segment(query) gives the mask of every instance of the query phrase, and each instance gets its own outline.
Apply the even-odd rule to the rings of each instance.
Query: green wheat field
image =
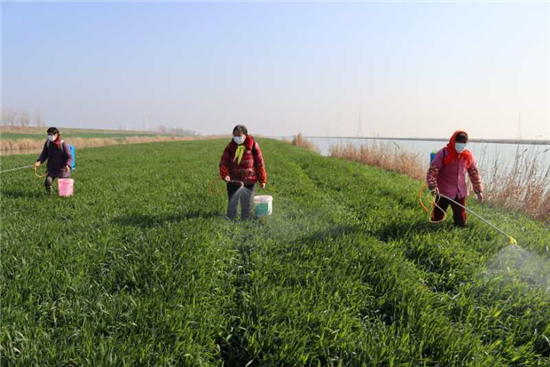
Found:
[[[1,364],[7,366],[475,366],[550,366],[550,226],[512,212],[470,201],[469,206],[516,238],[520,246],[510,246],[507,239],[472,216],[466,229],[455,229],[450,221],[438,225],[430,224],[416,199],[421,182],[383,170],[320,155],[276,140],[259,139],[265,158],[269,181],[265,193],[273,196],[273,216],[247,222],[225,220],[226,196],[210,194],[210,182],[217,177],[219,160],[227,141],[221,140],[141,144],[77,150],[74,197],[46,197],[42,180],[36,179],[30,169],[1,174]],[[2,170],[32,164],[37,155],[2,156]],[[222,181],[215,181],[214,189],[223,192]]]

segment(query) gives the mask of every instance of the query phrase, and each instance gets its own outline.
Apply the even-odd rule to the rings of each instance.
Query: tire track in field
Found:
[[[238,280],[235,284],[236,289],[235,304],[235,320],[231,331],[233,335],[222,347],[222,358],[227,365],[245,365],[251,361],[257,362],[270,358],[270,353],[284,346],[277,343],[271,344],[265,354],[263,349],[249,345],[249,340],[253,341],[257,334],[256,327],[260,326],[260,318],[263,311],[261,304],[256,304],[253,298],[258,290],[253,288],[258,286],[258,278],[275,286],[283,286],[279,283],[277,278],[270,278],[274,269],[260,268],[254,262],[254,257],[272,259],[281,265],[279,255],[286,252],[284,245],[289,238],[285,233],[278,233],[280,224],[292,226],[293,234],[290,238],[295,238],[296,231],[305,235],[310,234],[307,225],[302,227],[304,220],[299,223],[295,220],[286,216],[278,217],[274,216],[269,223],[257,222],[251,225],[257,230],[250,235],[240,236],[239,241],[235,246],[238,254],[239,272]],[[254,243],[261,243],[266,236],[273,239],[272,247],[257,247]],[[277,166],[289,169],[294,166],[292,162],[282,162]],[[328,362],[328,356],[321,355],[313,358],[323,358],[325,366]],[[285,286],[290,286],[294,280],[287,278]],[[257,273],[256,280],[251,279],[250,275],[253,271]],[[288,211],[294,211],[298,209],[295,203]],[[275,264],[268,259],[265,263]],[[300,175],[300,169],[294,173]],[[248,224],[245,228],[250,229]],[[312,241],[317,237],[313,236]],[[277,224],[272,224],[278,220]]]
[[[236,244],[235,248],[236,252],[236,279],[233,285],[235,292],[233,303],[235,308],[231,311],[232,322],[226,338],[220,338],[217,343],[220,347],[220,354],[225,366],[246,366],[253,358],[252,354],[248,351],[246,335],[245,334],[247,325],[246,321],[243,321],[243,316],[249,312],[247,305],[248,301],[248,291],[252,284],[250,277],[250,271],[254,266],[251,260],[251,255],[254,247],[248,242],[249,236],[244,236],[241,240],[241,244]]]
[[[237,259],[236,263],[237,269],[237,276],[234,285],[235,290],[234,305],[234,309],[232,313],[233,320],[231,328],[229,331],[230,337],[224,340],[219,341],[221,357],[225,365],[232,366],[244,366],[259,360],[264,359],[262,353],[251,351],[248,342],[249,338],[253,335],[258,324],[258,318],[255,309],[254,300],[251,298],[254,292],[254,282],[251,278],[251,272],[256,270],[256,265],[253,258],[254,252],[258,250],[254,243],[257,236],[253,233],[246,233],[245,235],[235,236],[234,246]],[[278,237],[284,241],[285,235],[277,232],[280,229],[275,226],[275,228],[263,228],[268,231],[267,235]],[[250,230],[260,225],[259,222],[245,223],[235,223],[239,228]],[[276,162],[275,164],[280,168],[287,166],[289,162]],[[291,219],[283,217],[281,221],[290,223]],[[287,184],[282,186],[288,187],[291,185]],[[282,181],[285,177],[281,176]]]

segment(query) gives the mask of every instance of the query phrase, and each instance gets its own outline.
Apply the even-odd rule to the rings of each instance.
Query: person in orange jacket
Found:
[[[468,187],[466,179],[467,172],[479,202],[483,201],[483,187],[481,177],[475,160],[472,153],[467,149],[468,135],[465,131],[456,131],[450,139],[448,144],[445,147],[438,151],[428,171],[426,178],[429,189],[436,197],[436,204],[432,214],[432,220],[437,221],[441,221],[445,217],[445,213],[449,205],[452,207],[454,223],[456,226],[465,227],[467,218],[466,210],[444,197],[439,195],[442,194],[465,206],[468,193]]]

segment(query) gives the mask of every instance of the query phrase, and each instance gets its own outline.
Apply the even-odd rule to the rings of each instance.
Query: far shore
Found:
[[[446,142],[450,139],[446,138],[427,138],[409,137],[405,138],[401,137],[360,137],[338,136],[305,136],[304,134],[304,138],[311,139],[332,139],[377,140],[387,140],[410,141],[431,141]],[[473,143],[482,143],[505,144],[510,144],[519,145],[523,144],[532,145],[550,145],[550,140],[530,139],[520,139],[522,140],[514,139],[470,139],[469,141]],[[272,136],[275,138],[289,138],[289,136]]]

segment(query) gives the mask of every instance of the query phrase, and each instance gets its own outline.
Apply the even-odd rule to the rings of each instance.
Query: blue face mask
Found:
[[[467,147],[467,144],[465,143],[457,143],[459,142],[455,143],[455,149],[459,154],[465,151]]]
[[[246,139],[246,135],[242,135],[244,136],[234,136],[233,139],[236,144],[239,145],[243,144]]]

